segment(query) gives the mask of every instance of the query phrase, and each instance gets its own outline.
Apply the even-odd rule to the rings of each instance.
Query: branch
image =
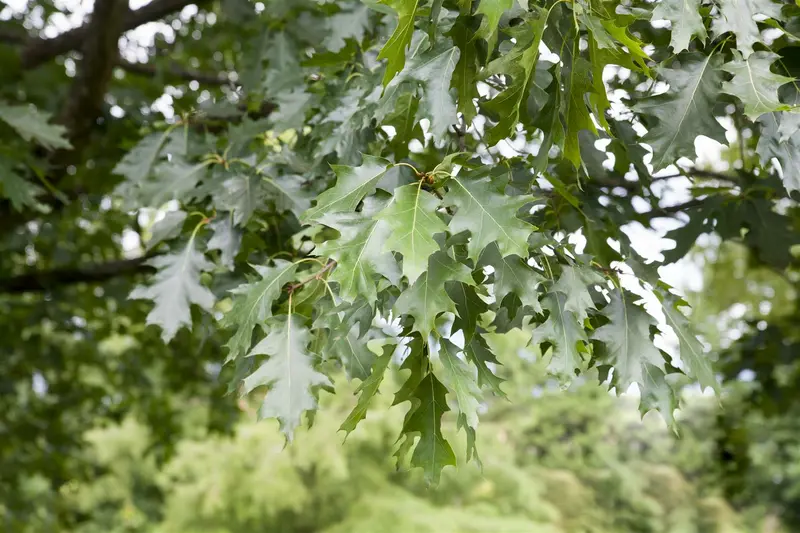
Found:
[[[82,44],[82,59],[79,63],[76,77],[72,83],[65,103],[57,121],[67,127],[69,139],[75,150],[79,152],[82,141],[86,140],[95,124],[111,79],[114,65],[118,63],[119,55],[118,42],[123,26],[123,19],[127,11],[127,0],[103,0],[95,2],[94,10],[88,23],[83,26],[87,29],[87,34]]]
[[[170,65],[164,69],[152,64],[130,62],[122,59],[117,66],[129,73],[150,77],[165,76],[186,81],[197,81],[204,84],[215,85],[227,84],[229,78],[227,73],[213,73],[201,72],[189,69],[184,69],[177,65]]]
[[[37,271],[15,277],[0,279],[0,293],[15,294],[47,291],[61,286],[79,283],[98,283],[117,277],[139,273],[153,271],[153,267],[145,264],[153,255],[149,255],[131,259],[119,260],[103,263],[88,265],[75,268],[67,268],[44,271]]]
[[[657,218],[668,218],[685,211],[703,205],[707,198],[695,198],[684,203],[675,205],[657,208],[641,215],[648,219]]]
[[[713,171],[698,169],[689,169],[676,174],[653,177],[650,181],[660,181],[684,177],[694,176],[730,182],[739,185],[740,183],[739,179],[735,176]]]
[[[24,69],[32,69],[58,56],[79,48],[91,33],[90,24],[86,24],[64,33],[52,39],[43,39],[39,38],[30,40],[21,56],[21,62]],[[127,10],[122,27],[122,32],[134,29],[143,24],[158,20],[178,11],[191,4],[199,5],[206,2],[206,0],[155,0],[148,4],[134,11]],[[108,0],[102,1],[98,0],[95,4],[95,10],[99,9]]]

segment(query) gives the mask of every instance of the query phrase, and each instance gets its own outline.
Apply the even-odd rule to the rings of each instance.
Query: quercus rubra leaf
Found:
[[[567,298],[563,293],[555,292],[546,296],[542,301],[543,308],[549,312],[548,319],[533,331],[533,339],[535,343],[549,342],[551,353],[548,368],[562,383],[570,383],[576,372],[586,366],[578,347],[588,340],[585,331],[575,314],[567,308]]]
[[[451,94],[450,88],[452,77],[461,53],[457,47],[450,47],[442,50],[436,49],[416,55],[405,68],[387,87],[385,102],[392,102],[397,91],[397,86],[409,82],[413,82],[422,87],[424,92],[419,105],[429,120],[431,133],[437,137],[445,134],[448,128],[457,121],[456,104]]]
[[[421,274],[427,269],[429,257],[441,248],[435,240],[434,236],[445,231],[447,227],[439,217],[436,211],[440,202],[434,195],[422,189],[420,184],[410,184],[396,189],[392,200],[387,207],[376,216],[391,228],[391,234],[384,244],[384,249],[400,253],[403,258],[402,270],[410,283],[414,283]]]
[[[475,35],[488,41],[489,49],[493,48],[497,38],[497,28],[501,17],[504,12],[512,7],[513,0],[481,0],[475,13],[483,16],[481,24]]]
[[[658,294],[666,320],[666,324],[672,329],[678,338],[679,342],[680,359],[685,366],[688,374],[698,381],[703,388],[709,387],[718,392],[718,383],[713,371],[710,359],[685,315],[680,308],[686,306],[686,302],[671,293]]]
[[[363,295],[367,300],[372,301],[376,298],[376,275],[381,275],[395,284],[399,283],[401,273],[397,262],[391,252],[385,251],[384,246],[391,230],[390,226],[383,220],[374,218],[374,214],[382,209],[386,202],[368,200],[362,212],[356,213],[331,213],[324,215],[319,219],[320,223],[335,229],[341,234],[338,239],[328,241],[316,249],[317,254],[337,261],[337,265],[329,280],[339,283],[339,296],[348,301],[352,301]]]
[[[163,341],[168,343],[182,326],[191,328],[192,322],[190,305],[195,304],[208,312],[215,303],[215,298],[211,291],[200,283],[199,277],[202,272],[211,270],[215,266],[196,250],[193,240],[190,240],[182,251],[173,254],[158,256],[150,260],[149,264],[158,270],[150,285],[137,287],[130,293],[129,298],[153,300],[154,306],[147,316],[147,323],[157,325],[161,328]]]
[[[587,318],[588,314],[588,309],[593,309],[595,306],[589,291],[596,285],[603,284],[604,282],[603,278],[594,271],[579,265],[563,266],[561,275],[558,280],[552,288],[552,292],[559,292],[565,295],[564,303],[565,309],[573,313],[581,322]]]
[[[325,213],[346,212],[354,211],[363,198],[374,190],[376,185],[388,168],[389,162],[383,159],[364,154],[362,166],[356,167],[334,166],[333,169],[337,177],[335,185],[317,197],[316,204],[301,215],[301,221],[305,223],[315,221]]]
[[[634,106],[635,111],[656,117],[658,122],[650,128],[642,141],[650,144],[653,149],[652,164],[656,170],[660,170],[682,156],[692,157],[694,153],[694,140],[700,134],[725,143],[724,130],[713,114],[714,103],[717,101],[722,81],[719,68],[721,63],[721,57],[713,55],[705,56],[694,53],[678,56],[679,65],[659,71],[671,88],[666,93],[644,99]]]
[[[456,212],[449,225],[449,230],[454,234],[469,230],[470,238],[468,245],[470,259],[476,260],[488,245],[495,242],[501,254],[513,254],[527,258],[528,237],[535,227],[517,217],[518,210],[533,200],[531,196],[508,197],[498,190],[489,178],[474,178],[455,176],[449,180],[449,190],[444,200],[446,204],[456,206]]]
[[[468,267],[455,261],[445,253],[440,251],[430,256],[428,270],[417,278],[413,285],[404,291],[397,300],[394,307],[395,312],[399,315],[410,315],[413,319],[413,331],[417,331],[425,338],[434,330],[436,317],[446,311],[455,312],[455,304],[445,289],[445,283],[458,281],[468,284],[473,283]]]
[[[762,126],[762,136],[759,140],[756,150],[761,159],[765,164],[769,164],[773,158],[777,159],[781,166],[783,183],[787,191],[791,192],[800,190],[800,131],[796,131],[788,137],[781,137],[780,128],[790,118],[788,113],[771,113],[761,117],[759,121]]]
[[[612,294],[611,301],[602,312],[610,321],[596,330],[591,338],[603,342],[606,347],[606,353],[602,363],[614,366],[613,381],[618,393],[623,393],[634,383],[644,386],[646,380],[645,375],[653,368],[663,373],[664,360],[659,351],[653,344],[650,338],[650,328],[655,325],[654,319],[642,308],[633,303],[634,296],[619,289]]]
[[[31,105],[21,106],[10,106],[0,102],[0,119],[8,124],[26,141],[33,141],[51,150],[73,148],[66,138],[67,130],[63,125],[50,123],[50,115]]]
[[[687,49],[692,39],[696,36],[702,43],[707,38],[707,34],[703,19],[699,11],[701,2],[697,0],[663,0],[658,2],[652,13],[652,20],[669,20],[671,24],[671,36],[670,45],[675,53],[679,53]]]
[[[781,103],[779,99],[778,90],[782,85],[792,82],[792,78],[772,73],[771,66],[780,57],[775,54],[768,52],[758,51],[743,59],[739,53],[734,53],[734,61],[724,64],[722,68],[733,75],[733,79],[722,84],[722,91],[738,97],[744,105],[745,115],[752,120],[758,119],[762,114],[789,109],[789,105]]]
[[[382,353],[374,362],[371,370],[368,376],[362,382],[356,391],[359,396],[357,404],[345,420],[340,427],[340,431],[346,431],[348,434],[356,429],[358,423],[366,417],[366,413],[371,399],[376,395],[383,380],[386,371],[391,361],[395,346],[393,345],[385,345],[381,347]]]
[[[289,442],[293,439],[294,431],[300,423],[302,414],[316,408],[316,400],[311,391],[312,388],[331,384],[330,379],[313,368],[313,356],[307,349],[311,336],[299,317],[292,315],[281,315],[270,320],[268,335],[252,348],[247,357],[265,355],[269,358],[251,374],[244,378],[242,392],[246,394],[261,386],[268,386],[268,391],[259,409],[259,418],[278,418],[281,428]]]
[[[232,310],[225,315],[221,325],[227,328],[236,328],[235,332],[228,342],[227,347],[229,348],[228,361],[232,360],[247,352],[251,345],[253,329],[272,315],[272,305],[281,293],[283,286],[293,280],[298,264],[276,259],[273,266],[252,266],[262,278],[249,283],[241,285],[232,291],[234,295],[234,304]]]
[[[774,3],[770,0],[757,1],[753,0],[720,0],[720,13],[713,19],[712,30],[717,36],[731,31],[736,37],[738,51],[739,50],[746,60],[753,51],[753,45],[762,40],[760,34],[755,17],[761,15],[777,19],[781,18],[780,4]]]
[[[398,21],[394,32],[379,53],[378,59],[387,59],[387,65],[382,84],[386,86],[398,72],[402,70],[405,64],[405,54],[411,42],[411,38],[414,31],[414,21],[419,5],[419,0],[382,0],[398,13]]]
[[[545,282],[545,277],[530,266],[520,257],[516,255],[503,256],[495,242],[484,249],[479,264],[492,266],[494,270],[494,293],[498,301],[502,301],[509,293],[517,294],[523,305],[531,306],[535,312],[541,312],[542,308],[539,302],[539,294],[537,287]]]
[[[433,373],[428,373],[410,394],[409,399],[412,403],[411,409],[407,414],[401,431],[405,438],[405,447],[402,445],[398,453],[402,454],[411,443],[418,437],[411,459],[411,464],[423,469],[426,480],[430,483],[437,484],[440,478],[442,469],[446,466],[456,466],[456,458],[451,446],[442,434],[442,416],[450,410],[446,401],[447,389]]]

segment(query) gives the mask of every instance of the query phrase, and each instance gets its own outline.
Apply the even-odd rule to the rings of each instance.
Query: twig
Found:
[[[323,276],[332,268],[336,265],[336,261],[331,259],[323,268],[318,271],[313,275],[299,282],[292,284],[288,285],[287,291],[290,295],[296,290],[313,281],[322,279]]]

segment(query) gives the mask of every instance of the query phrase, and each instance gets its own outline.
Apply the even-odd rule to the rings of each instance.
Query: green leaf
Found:
[[[656,125],[650,128],[642,141],[651,145],[654,153],[652,163],[654,170],[661,170],[683,156],[695,159],[694,139],[700,134],[726,144],[724,128],[718,123],[713,113],[714,106],[718,100],[722,80],[719,68],[721,60],[718,55],[704,56],[696,53],[679,55],[680,67],[664,69],[659,72],[670,86],[670,90],[663,94],[644,99],[634,106],[634,111],[654,116],[658,121]]]
[[[500,364],[482,336],[476,334],[465,346],[464,352],[467,359],[477,367],[477,379],[479,387],[489,387],[495,395],[506,398],[506,394],[502,390],[500,386],[505,380],[497,376],[488,365],[498,366]]]
[[[533,14],[522,25],[508,30],[509,35],[516,40],[515,46],[510,51],[491,62],[486,69],[487,75],[503,74],[511,77],[511,83],[491,100],[481,106],[498,116],[498,122],[487,134],[487,142],[492,145],[509,136],[514,132],[517,124],[520,120],[521,107],[527,98],[535,78],[536,66],[539,56],[539,48],[549,12],[536,8]]]
[[[497,39],[497,30],[500,19],[504,12],[512,7],[514,0],[481,0],[479,5],[476,11],[476,15],[482,15],[481,24],[475,35],[487,41],[489,50],[493,50]]]
[[[273,122],[273,128],[279,132],[291,129],[297,130],[301,129],[305,123],[305,113],[312,99],[312,95],[301,89],[294,89],[283,91],[275,96],[275,102],[279,109],[271,115]]]
[[[697,338],[688,320],[680,308],[688,305],[680,297],[668,292],[660,292],[656,294],[661,302],[667,325],[672,328],[679,340],[680,359],[686,367],[688,376],[695,378],[703,388],[708,387],[719,393],[719,387],[708,355],[704,353],[703,346]]]
[[[62,149],[72,149],[71,145],[66,138],[67,128],[62,125],[49,123],[51,116],[48,112],[39,111],[34,105],[19,105],[13,106],[0,103],[0,119],[8,124],[26,141],[35,141],[49,150]]]
[[[443,312],[455,312],[455,304],[449,297],[445,288],[445,283],[459,281],[469,285],[473,284],[469,268],[462,264],[455,261],[444,252],[439,251],[430,256],[428,270],[417,279],[414,284],[403,292],[395,303],[394,310],[397,315],[408,315],[415,319],[412,330],[419,332],[424,340],[435,328],[435,318]]]
[[[471,124],[478,112],[473,101],[480,97],[477,87],[477,81],[479,66],[479,57],[477,44],[473,38],[473,32],[464,17],[459,17],[448,34],[452,39],[454,44],[460,50],[459,59],[453,72],[451,82],[451,87],[455,88],[458,94],[457,103],[457,111],[463,115],[466,124]]]
[[[438,351],[442,367],[442,381],[455,397],[459,412],[465,416],[468,426],[474,430],[478,424],[478,411],[482,395],[476,381],[476,372],[457,355],[462,350],[447,339],[442,339],[441,344],[443,350]]]
[[[340,233],[339,238],[325,242],[316,249],[315,254],[336,260],[338,264],[328,280],[339,283],[339,296],[346,301],[353,301],[362,295],[370,302],[377,299],[375,275],[380,274],[395,285],[399,285],[401,275],[397,262],[391,252],[385,250],[384,246],[392,230],[386,221],[373,217],[387,202],[368,198],[361,213],[328,213],[319,218],[319,223],[335,229]]]
[[[191,164],[177,157],[173,157],[172,161],[166,161],[157,165],[153,176],[140,182],[132,188],[126,196],[130,198],[134,193],[140,206],[159,207],[171,200],[182,199],[189,195],[196,187],[207,171],[208,163]]]
[[[230,270],[234,270],[234,260],[239,251],[242,238],[242,230],[234,225],[232,217],[228,216],[224,216],[212,222],[211,226],[213,234],[207,245],[208,250],[218,250],[220,253],[220,263]]]
[[[338,329],[332,333],[330,341],[324,351],[326,359],[332,357],[339,360],[345,370],[348,379],[359,379],[363,381],[370,375],[377,354],[369,349],[367,340],[359,338],[359,325],[349,323],[342,323]]]
[[[639,409],[642,415],[653,409],[657,409],[669,427],[674,427],[674,412],[678,407],[678,403],[675,391],[673,385],[667,381],[667,377],[664,371],[658,367],[650,366],[645,362],[643,376],[644,380],[640,387],[640,402]]]
[[[586,104],[585,95],[593,93],[591,66],[588,61],[578,56],[578,41],[576,38],[574,56],[571,64],[565,63],[564,67],[565,79],[565,104],[566,108],[565,113],[566,126],[565,131],[564,156],[577,168],[581,166],[581,160],[579,136],[580,132],[584,130],[590,131],[596,135],[597,131],[591,118],[588,107]]]
[[[395,345],[384,345],[382,348],[382,354],[374,361],[370,373],[362,382],[355,392],[359,397],[356,405],[339,428],[340,431],[346,431],[348,434],[356,429],[359,422],[365,419],[369,404],[372,399],[377,393],[384,378],[385,373],[391,361],[395,349]]]
[[[315,222],[326,213],[343,212],[351,212],[355,210],[363,198],[375,190],[376,185],[386,171],[391,162],[384,159],[364,154],[361,166],[353,167],[338,165],[331,166],[337,177],[336,184],[318,196],[316,204],[305,212],[300,219],[303,223]]]
[[[339,52],[346,44],[346,40],[353,39],[360,43],[363,39],[369,24],[369,10],[366,6],[360,5],[355,7],[352,11],[346,11],[335,14],[328,18],[326,22],[326,26],[330,32],[323,42],[322,46],[333,52]]]
[[[191,329],[192,323],[190,304],[195,304],[209,312],[215,303],[214,295],[207,288],[200,284],[200,273],[213,269],[214,265],[195,249],[193,240],[190,240],[183,251],[173,254],[157,256],[147,262],[158,270],[149,286],[138,286],[129,295],[129,299],[143,299],[152,300],[155,305],[146,318],[146,323],[157,325],[163,330],[161,336],[164,342],[168,343],[183,325]]]
[[[604,279],[594,271],[588,268],[578,265],[572,266],[563,266],[561,275],[552,289],[553,292],[559,292],[565,295],[564,306],[566,310],[572,312],[581,323],[588,317],[588,309],[594,309],[595,307],[589,288],[593,285],[601,285],[605,283]]]
[[[262,186],[262,178],[254,174],[240,174],[223,182],[222,190],[214,197],[214,202],[218,209],[231,212],[234,224],[241,227],[246,225],[257,209],[263,206],[264,192]]]
[[[442,469],[446,466],[456,466],[456,457],[450,445],[444,437],[441,430],[441,420],[444,413],[450,410],[446,402],[446,396],[447,390],[433,373],[428,373],[420,382],[411,395],[412,408],[407,415],[403,425],[402,432],[406,440],[406,445],[400,448],[400,453],[407,449],[415,437],[419,437],[411,459],[411,465],[423,468],[425,480],[432,485],[438,484]]]
[[[396,11],[398,15],[398,25],[391,36],[378,55],[378,59],[388,59],[383,81],[385,87],[405,65],[405,52],[409,48],[414,30],[414,20],[420,0],[382,0],[382,2]]]
[[[4,197],[9,199],[13,208],[19,212],[27,208],[34,208],[38,206],[37,197],[45,192],[44,189],[18,175],[11,164],[4,159],[0,159],[0,193]]]
[[[462,331],[465,343],[469,343],[476,332],[480,315],[488,311],[489,309],[488,305],[478,294],[475,287],[461,283],[453,283],[446,286],[447,293],[456,305],[456,319],[453,325],[453,331]]]
[[[434,195],[421,189],[422,181],[395,189],[394,197],[389,206],[376,216],[390,227],[392,231],[383,248],[403,255],[402,271],[410,283],[414,283],[421,274],[427,269],[429,257],[440,248],[433,236],[447,231],[447,227],[436,212],[440,202]]]
[[[409,142],[414,139],[423,139],[424,135],[421,127],[416,118],[417,111],[419,107],[419,100],[411,93],[405,93],[396,99],[395,111],[384,120],[382,124],[391,126],[395,128],[396,135],[390,142],[396,158],[401,159],[409,156]]]
[[[545,342],[551,343],[551,353],[548,369],[563,385],[571,382],[577,371],[581,371],[585,365],[578,346],[588,341],[585,331],[573,312],[567,309],[567,298],[563,293],[555,292],[546,296],[542,301],[543,306],[549,313],[548,319],[533,331],[533,341],[538,344]]]
[[[169,136],[169,132],[162,133],[154,133],[143,138],[129,151],[126,154],[114,168],[113,173],[124,176],[128,182],[135,184],[143,183],[150,175],[161,151]]]
[[[516,255],[503,256],[495,242],[486,247],[480,258],[479,266],[491,265],[494,269],[494,293],[498,302],[502,302],[509,293],[513,293],[518,296],[523,305],[530,306],[536,313],[541,313],[542,309],[539,300],[538,286],[544,283],[545,278],[526,263],[523,259]]]
[[[458,428],[463,428],[466,434],[467,445],[466,454],[467,460],[474,458],[480,463],[476,447],[476,433],[478,421],[478,411],[481,399],[481,391],[475,380],[475,371],[466,363],[458,357],[459,348],[446,339],[442,339],[442,349],[439,353],[442,366],[442,381],[455,398],[458,409]]]
[[[672,26],[670,44],[675,54],[687,50],[691,40],[696,36],[704,43],[707,38],[707,34],[700,11],[701,0],[661,0],[656,6],[652,13],[652,20],[669,20]]]
[[[779,133],[780,128],[789,117],[789,113],[772,113],[762,116],[759,122],[762,126],[761,133],[756,150],[764,164],[768,164],[775,157],[780,163],[783,182],[787,192],[800,191],[800,131],[793,134],[788,138],[782,139]]]
[[[734,51],[734,60],[725,64],[721,67],[735,77],[730,81],[723,83],[722,91],[740,99],[744,105],[745,115],[752,120],[757,120],[762,114],[789,109],[788,105],[781,103],[778,96],[778,90],[782,85],[792,82],[794,79],[771,72],[770,67],[780,57],[775,53],[761,51],[753,53],[745,61],[738,52]]]
[[[165,212],[164,218],[154,224],[151,229],[151,236],[146,245],[146,250],[149,251],[162,242],[177,237],[180,233],[187,215],[183,210]]]
[[[256,325],[263,324],[272,314],[272,304],[279,296],[283,286],[294,280],[297,264],[281,260],[275,260],[273,267],[252,265],[262,278],[252,283],[241,285],[230,292],[235,295],[232,309],[222,318],[222,326],[226,328],[236,327],[236,331],[226,345],[229,350],[227,361],[232,360],[247,352],[251,345],[252,331]]]
[[[781,6],[768,0],[720,0],[720,12],[713,20],[711,28],[713,33],[718,36],[730,31],[736,36],[737,44],[737,49],[741,52],[745,59],[752,53],[754,44],[763,40],[754,16],[761,15],[780,20],[781,18]]]
[[[495,241],[502,255],[513,254],[522,257],[528,257],[528,237],[535,230],[534,226],[518,218],[516,213],[523,207],[534,199],[530,196],[509,196],[501,193],[497,190],[489,177],[478,179],[453,176],[448,182],[449,189],[444,200],[446,205],[454,206],[458,209],[449,224],[449,231],[454,235],[464,231],[470,231],[470,240],[468,244],[469,257],[476,261],[487,246]]]
[[[310,333],[298,315],[281,315],[270,320],[269,334],[251,350],[247,357],[266,354],[270,358],[243,381],[243,394],[248,394],[261,385],[269,387],[258,413],[260,419],[278,418],[281,429],[289,442],[293,439],[294,431],[301,422],[301,417],[304,412],[316,409],[317,402],[310,390],[314,387],[331,385],[329,378],[313,368],[312,357],[307,348],[310,341]]]
[[[414,81],[423,88],[420,104],[425,116],[430,119],[430,131],[436,139],[445,135],[449,127],[457,122],[457,111],[456,104],[450,92],[451,80],[461,53],[457,47],[451,47],[443,50],[435,50],[414,56],[407,67],[387,87],[387,91],[384,97],[384,106],[394,101],[394,96],[397,92],[396,87],[408,81]]]
[[[619,394],[626,392],[632,383],[641,385],[654,380],[645,378],[645,374],[652,368],[659,369],[663,375],[664,362],[660,352],[653,344],[650,337],[650,327],[656,323],[645,310],[633,303],[634,295],[616,289],[611,296],[611,301],[603,310],[603,314],[610,320],[607,324],[597,329],[591,337],[606,344],[604,363],[613,366],[613,382]]]

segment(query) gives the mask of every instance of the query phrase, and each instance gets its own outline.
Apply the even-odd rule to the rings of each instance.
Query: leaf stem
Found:
[[[402,162],[398,162],[400,163],[394,163],[393,165],[394,167],[403,166],[410,168],[414,172],[417,177],[421,177],[425,174],[417,170],[417,168],[412,165],[408,163]]]

